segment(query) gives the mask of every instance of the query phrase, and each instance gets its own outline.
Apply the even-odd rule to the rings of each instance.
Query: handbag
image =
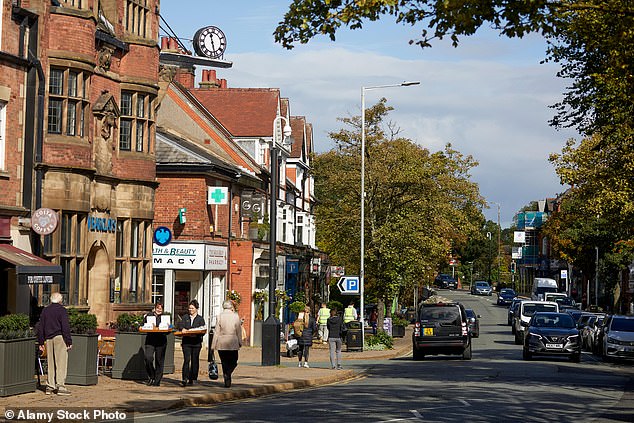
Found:
[[[208,375],[211,381],[212,380],[216,380],[219,378],[217,362],[216,364],[215,359],[213,352],[212,353],[211,360],[208,365]]]

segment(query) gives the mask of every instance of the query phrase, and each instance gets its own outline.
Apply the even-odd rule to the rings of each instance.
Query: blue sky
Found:
[[[361,87],[397,83],[416,80],[422,83],[418,86],[366,91],[366,108],[384,96],[395,110],[389,118],[401,128],[401,135],[433,151],[440,150],[448,141],[462,153],[472,155],[481,164],[472,171],[472,179],[479,184],[482,195],[490,202],[500,203],[502,227],[508,226],[519,209],[531,201],[554,196],[564,190],[547,159],[550,153],[559,152],[567,139],[579,136],[571,131],[557,131],[547,125],[554,111],[548,107],[561,99],[567,82],[556,77],[557,66],[539,64],[545,56],[545,41],[535,34],[521,39],[508,40],[487,29],[481,30],[474,36],[462,39],[458,48],[452,48],[448,40],[436,41],[433,47],[423,50],[407,42],[420,33],[420,29],[395,24],[392,18],[367,24],[362,30],[340,30],[334,43],[322,36],[289,51],[274,42],[272,34],[291,1],[209,1],[189,0],[185,1],[163,0],[161,4],[161,15],[189,49],[196,29],[211,25],[221,28],[228,38],[225,59],[234,62],[231,69],[217,69],[218,77],[227,79],[229,87],[277,87],[291,102],[291,114],[305,116],[314,125],[315,150],[322,153],[333,146],[327,134],[342,127],[336,118],[360,114]],[[497,220],[497,204],[484,212],[489,220]]]

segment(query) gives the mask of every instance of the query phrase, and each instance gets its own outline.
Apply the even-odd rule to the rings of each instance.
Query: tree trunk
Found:
[[[384,332],[383,327],[383,323],[385,315],[384,309],[385,310],[384,304],[385,304],[383,299],[379,297],[377,307],[378,308],[377,313],[377,332]]]

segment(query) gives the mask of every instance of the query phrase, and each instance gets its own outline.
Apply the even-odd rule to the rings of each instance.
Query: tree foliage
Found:
[[[387,303],[404,289],[426,279],[446,257],[452,243],[463,243],[478,229],[483,203],[476,184],[469,180],[469,170],[477,164],[470,156],[464,156],[449,146],[442,152],[432,153],[409,140],[398,137],[398,130],[384,121],[391,109],[383,99],[366,111],[365,264],[365,279],[369,297],[380,298]],[[360,116],[339,119],[347,126],[330,135],[336,146],[333,150],[316,156],[314,162],[317,204],[315,212],[318,224],[317,243],[320,249],[327,251],[334,263],[345,265],[347,273],[358,272],[360,260],[360,162],[361,143]]]

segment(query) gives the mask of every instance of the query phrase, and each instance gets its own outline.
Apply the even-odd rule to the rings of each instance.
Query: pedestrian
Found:
[[[344,314],[343,319],[344,323],[349,323],[349,322],[357,320],[358,316],[358,314],[354,306],[354,302],[350,302],[350,303],[346,309],[344,310]]]
[[[239,354],[239,350],[242,345],[242,327],[240,317],[234,310],[232,301],[228,300],[223,302],[223,311],[217,316],[214,337],[212,343],[212,349],[218,352],[221,362],[225,387],[231,387],[232,381],[232,374],[237,366]]]
[[[146,383],[149,386],[159,386],[163,376],[165,354],[167,343],[167,333],[158,333],[150,332],[146,334],[145,347],[145,358],[146,370],[148,375],[148,379]],[[154,310],[144,316],[144,324],[148,322],[148,318],[154,318],[155,322],[155,328],[159,326],[162,320],[168,322],[170,317],[163,315],[163,303],[157,302],[154,307]]]
[[[372,334],[375,335],[377,334],[377,326],[378,316],[377,309],[373,308],[371,313],[369,317],[369,322],[372,329]]]
[[[298,338],[298,361],[299,359],[298,367],[301,367],[309,368],[309,354],[312,343],[313,336],[317,329],[316,320],[310,315],[310,307],[306,306],[303,315],[303,327],[301,335]],[[304,360],[304,364],[302,365],[302,357]]]
[[[343,322],[341,316],[338,315],[336,309],[331,309],[330,316],[327,321],[328,331],[328,339],[331,368],[340,370],[343,369],[342,364],[342,339],[343,327],[342,329]]]
[[[181,386],[192,385],[198,378],[199,362],[202,345],[203,334],[187,335],[187,332],[191,330],[202,330],[206,331],[205,322],[202,316],[198,315],[199,303],[195,299],[189,302],[188,308],[189,314],[183,317],[180,323],[183,336],[181,342],[184,360],[182,370],[182,377]]]
[[[62,304],[63,298],[59,292],[53,292],[50,297],[51,304],[44,308],[41,314],[39,323],[38,338],[39,349],[43,352],[46,344],[48,371],[47,385],[44,392],[48,395],[55,393],[59,395],[67,396],[71,394],[65,385],[67,373],[68,352],[72,347],[72,341],[68,313]]]
[[[319,327],[319,337],[322,343],[327,342],[329,338],[328,334],[329,334],[327,326],[327,321],[330,316],[330,309],[328,309],[326,303],[322,303],[320,308],[318,314],[317,318]]]

